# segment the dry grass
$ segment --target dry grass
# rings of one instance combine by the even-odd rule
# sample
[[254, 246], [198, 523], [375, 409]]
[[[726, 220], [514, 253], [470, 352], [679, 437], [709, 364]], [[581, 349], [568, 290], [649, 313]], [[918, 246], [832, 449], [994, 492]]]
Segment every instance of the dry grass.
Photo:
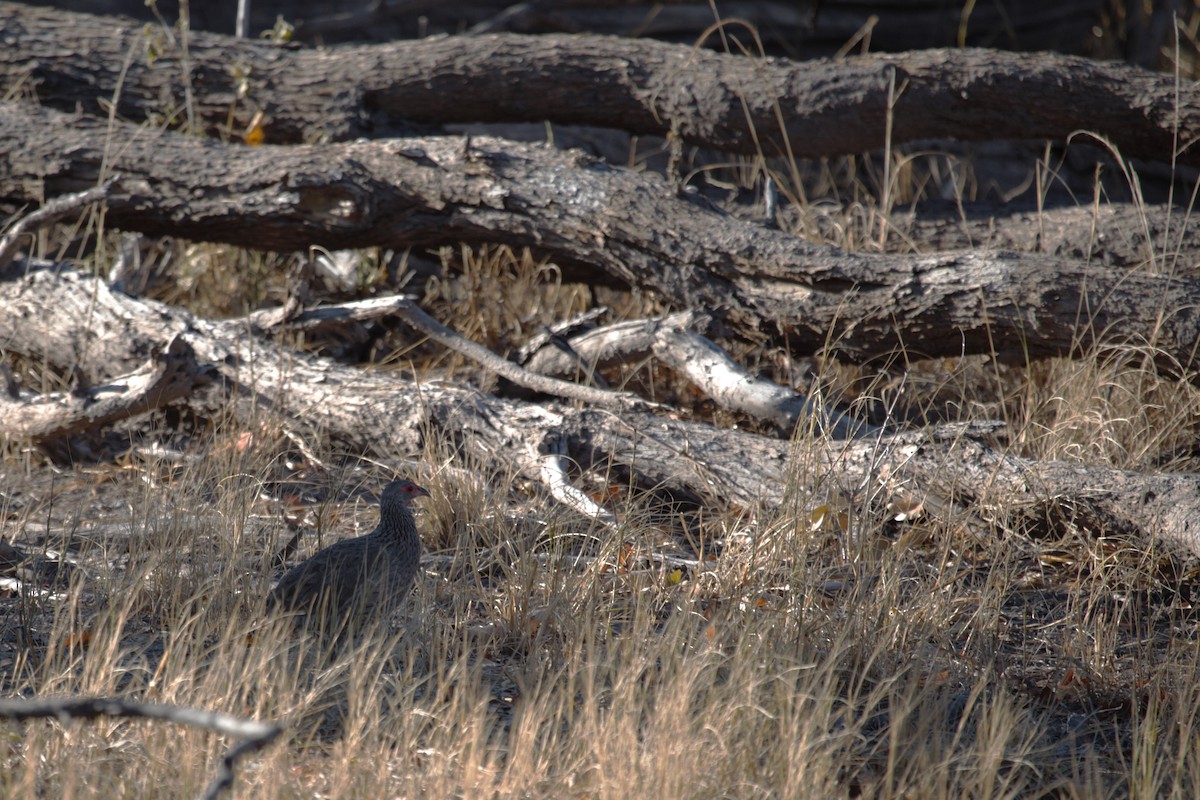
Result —
[[[1182, 597], [1192, 579], [1167, 574], [1169, 559], [1068, 526], [1051, 533], [1022, 527], [1017, 512], [980, 533], [952, 511], [899, 525], [877, 506], [846, 500], [818, 523], [808, 508], [671, 522], [646, 498], [624, 500], [622, 528], [612, 532], [555, 510], [533, 486], [450, 459], [448, 444], [434, 442], [422, 457], [434, 498], [423, 503], [419, 521], [431, 555], [407, 613], [356, 649], [329, 660], [258, 622], [275, 555], [290, 536], [283, 519], [313, 526], [325, 537], [369, 529], [375, 511], [355, 490], [378, 488], [389, 472], [363, 463], [324, 473], [260, 434], [251, 439], [230, 424], [183, 466], [145, 461], [48, 480], [45, 468], [8, 462], [10, 483], [28, 486], [23, 507], [7, 509], [20, 541], [68, 551], [82, 566], [76, 583], [56, 593], [28, 589], [20, 600], [28, 643], [4, 652], [4, 693], [131, 696], [286, 722], [288, 739], [241, 767], [238, 796], [809, 797], [1114, 796], [1192, 792], [1200, 779], [1192, 727], [1200, 710], [1193, 618]], [[5, 724], [4, 796], [189, 796], [204, 786], [226, 745], [214, 736], [157, 723]], [[1099, 400], [1087, 409], [1066, 399], [1071, 423], [1041, 407], [1052, 442], [1028, 445], [1095, 463], [1133, 460], [1150, 418]], [[1014, 415], [1063, 379], [1061, 365], [1028, 372], [1005, 406]], [[797, 440], [794, 480], [817, 490], [826, 477], [804, 469], [809, 451], [832, 442]], [[1072, 452], [1069, 442], [1139, 425], [1111, 448]], [[1071, 380], [1106, 396], [1101, 367], [1076, 367]], [[310, 531], [301, 550], [318, 546]]]
[[[663, 532], [638, 525], [607, 535], [554, 519], [537, 535], [520, 535], [502, 515], [480, 518], [473, 550], [436, 553], [397, 641], [379, 639], [329, 665], [296, 669], [290, 643], [263, 633], [245, 645], [268, 581], [263, 563], [277, 532], [254, 519], [259, 506], [244, 488], [208, 494], [222, 476], [208, 463], [168, 487], [137, 497], [124, 558], [109, 550], [93, 561], [95, 575], [61, 600], [47, 599], [42, 612], [57, 610], [42, 653], [8, 688], [44, 694], [125, 694], [291, 722], [290, 739], [242, 772], [242, 786], [253, 796], [510, 795], [557, 797], [839, 795], [855, 787], [882, 796], [1020, 795], [1061, 782], [1090, 797], [1122, 776], [1100, 719], [1081, 722], [1077, 731], [1056, 730], [1060, 715], [1013, 691], [1012, 676], [999, 676], [994, 647], [1004, 640], [1021, 559], [997, 541], [988, 571], [967, 582], [930, 566], [953, 556], [954, 530], [939, 530], [934, 552], [879, 542], [845, 562], [788, 514], [738, 529], [716, 523], [708, 545], [721, 554], [687, 575], [609, 556], [580, 562], [579, 554], [622, 551], [625, 541], [655, 542]], [[207, 737], [144, 724], [114, 723], [92, 726], [29, 725], [21, 736], [11, 729], [8, 764], [0, 783], [7, 796], [88, 791], [117, 797], [169, 785], [171, 795], [193, 794], [212, 768], [220, 748]], [[1119, 641], [1119, 621], [1094, 615], [1110, 594], [1101, 577], [1074, 608], [1046, 624], [1087, 639]], [[1185, 644], [1147, 682], [1164, 696], [1145, 713], [1191, 716], [1197, 701], [1172, 678], [1194, 669], [1193, 646]], [[1071, 669], [1100, 676], [1112, 668], [1098, 646]], [[436, 508], [422, 520], [436, 541], [449, 521]], [[483, 485], [456, 499], [496, 510]], [[76, 643], [82, 630], [92, 634], [86, 648]], [[135, 480], [113, 488], [137, 493]]]
[[[332, 661], [258, 622], [290, 520], [307, 533], [292, 560], [337, 536], [369, 530], [375, 511], [357, 492], [382, 486], [390, 471], [321, 452], [333, 474], [307, 462], [281, 438], [226, 422], [178, 462], [141, 458], [58, 477], [28, 452], [8, 453], [5, 483], [22, 490], [5, 510], [10, 537], [77, 559], [82, 569], [69, 590], [25, 590], [10, 600], [0, 659], [5, 693], [130, 696], [286, 722], [288, 739], [241, 767], [239, 796], [807, 797], [1114, 796], [1192, 793], [1200, 779], [1193, 729], [1200, 707], [1192, 576], [1166, 556], [1070, 523], [1045, 526], [1016, 508], [986, 524], [950, 509], [898, 524], [880, 503], [836, 496], [827, 508], [671, 518], [646, 497], [617, 500], [624, 526], [612, 532], [556, 510], [535, 486], [458, 461], [449, 443], [433, 441], [420, 457], [433, 495], [419, 517], [430, 556], [409, 608], [393, 626]], [[1146, 469], [1195, 439], [1196, 392], [1159, 378], [1136, 351], [1005, 371], [973, 360], [917, 365], [902, 378], [844, 379], [845, 389], [900, 418], [1007, 419], [1016, 453]], [[158, 723], [5, 724], [0, 793], [7, 795], [189, 796], [204, 786], [225, 747], [219, 738]], [[558, 298], [554, 314], [573, 312], [581, 301], [546, 268], [502, 251], [461, 279], [526, 307], [525, 325], [463, 310], [470, 301], [449, 271], [430, 287], [431, 306], [502, 350], [539, 324], [540, 297]], [[834, 443], [811, 437], [796, 440], [794, 482], [821, 497], [827, 476], [808, 468], [808, 453]], [[639, 379], [661, 395], [678, 396], [670, 377], [643, 365]]]
[[[557, 511], [535, 486], [458, 461], [449, 442], [430, 442], [421, 479], [435, 492], [419, 517], [430, 555], [409, 610], [384, 632], [330, 662], [257, 622], [290, 519], [307, 532], [293, 560], [333, 537], [370, 529], [375, 511], [355, 490], [379, 488], [390, 472], [321, 452], [331, 475], [288, 450], [286, 440], [226, 423], [178, 463], [145, 459], [58, 476], [29, 453], [9, 452], [5, 484], [23, 491], [5, 510], [9, 536], [77, 559], [82, 571], [70, 589], [10, 597], [0, 659], [5, 694], [122, 695], [286, 722], [288, 738], [239, 770], [238, 796], [808, 797], [1113, 796], [1194, 793], [1200, 780], [1193, 729], [1200, 707], [1192, 576], [1167, 557], [1075, 524], [1039, 525], [1016, 507], [984, 528], [952, 509], [898, 524], [879, 503], [839, 497], [818, 520], [810, 507], [669, 519], [647, 497], [619, 500], [623, 527], [612, 532]], [[887, 379], [847, 386], [903, 417], [1007, 418], [1020, 454], [1146, 468], [1195, 439], [1195, 391], [1158, 379], [1136, 352], [1125, 357], [1058, 362], [1003, 372], [976, 362], [919, 364], [899, 386]], [[190, 796], [205, 785], [226, 745], [215, 736], [155, 723], [4, 724], [0, 795]], [[814, 448], [834, 446], [818, 437], [797, 440], [793, 481], [820, 496], [827, 477], [805, 467]], [[508, 261], [488, 278], [517, 304], [547, 271], [527, 264], [519, 279], [505, 277]], [[496, 347], [523, 335], [513, 329], [496, 333]], [[497, 319], [479, 319], [475, 336], [496, 328]], [[639, 381], [667, 380], [650, 369]]]

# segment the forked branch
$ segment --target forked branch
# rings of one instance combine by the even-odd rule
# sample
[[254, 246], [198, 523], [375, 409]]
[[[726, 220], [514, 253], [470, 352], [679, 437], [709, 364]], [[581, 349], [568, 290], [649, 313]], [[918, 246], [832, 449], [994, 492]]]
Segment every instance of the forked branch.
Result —
[[102, 717], [140, 718], [162, 720], [204, 729], [243, 740], [226, 752], [216, 775], [200, 796], [204, 800], [214, 800], [232, 786], [237, 759], [250, 753], [263, 749], [281, 734], [284, 728], [276, 724], [243, 719], [220, 713], [169, 705], [137, 702], [114, 698], [65, 698], [61, 699], [0, 699], [0, 717], [18, 720], [49, 718], [64, 722], [70, 719], [96, 719]]

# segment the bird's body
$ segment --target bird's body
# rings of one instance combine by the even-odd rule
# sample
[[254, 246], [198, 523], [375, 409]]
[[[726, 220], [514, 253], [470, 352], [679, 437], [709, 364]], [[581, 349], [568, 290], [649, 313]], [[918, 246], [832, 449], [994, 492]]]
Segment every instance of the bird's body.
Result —
[[267, 610], [288, 612], [294, 616], [298, 625], [309, 628], [318, 626], [327, 633], [338, 636], [359, 630], [374, 620], [386, 620], [405, 598], [419, 567], [420, 541], [410, 503], [418, 497], [429, 496], [429, 492], [412, 481], [400, 480], [388, 484], [381, 493], [379, 525], [369, 534], [341, 541], [323, 549], [288, 571], [267, 597]]

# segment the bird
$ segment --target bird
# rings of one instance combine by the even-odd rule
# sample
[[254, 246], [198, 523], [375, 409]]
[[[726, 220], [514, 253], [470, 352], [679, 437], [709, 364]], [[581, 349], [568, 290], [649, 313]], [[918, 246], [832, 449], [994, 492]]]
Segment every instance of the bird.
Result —
[[320, 550], [304, 561], [288, 570], [268, 595], [266, 606], [268, 614], [284, 613], [291, 617], [295, 627], [322, 633], [341, 640], [360, 631], [373, 621], [384, 620], [403, 602], [417, 573], [420, 556], [420, 538], [410, 504], [418, 498], [431, 496], [428, 490], [409, 479], [388, 483], [380, 494], [380, 522], [373, 531], [365, 535], [343, 540]]

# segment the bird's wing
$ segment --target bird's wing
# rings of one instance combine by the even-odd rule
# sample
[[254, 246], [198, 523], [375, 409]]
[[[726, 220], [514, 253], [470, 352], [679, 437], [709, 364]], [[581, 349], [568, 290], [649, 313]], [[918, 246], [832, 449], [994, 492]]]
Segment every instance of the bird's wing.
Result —
[[278, 605], [288, 610], [309, 610], [318, 602], [327, 603], [332, 609], [339, 609], [350, 601], [362, 577], [367, 550], [361, 541], [352, 539], [340, 542], [315, 554], [307, 560], [289, 570], [270, 593], [270, 606]]

